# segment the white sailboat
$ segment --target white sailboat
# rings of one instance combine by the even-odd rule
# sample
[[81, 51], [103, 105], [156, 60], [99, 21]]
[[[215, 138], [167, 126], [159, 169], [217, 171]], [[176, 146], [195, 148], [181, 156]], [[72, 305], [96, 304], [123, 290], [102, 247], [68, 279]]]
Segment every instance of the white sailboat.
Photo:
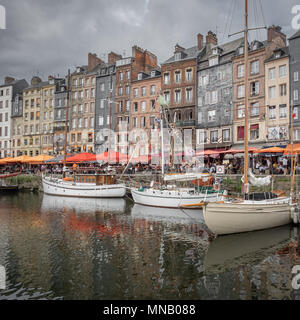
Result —
[[[215, 201], [220, 201], [224, 200], [222, 191], [212, 189], [212, 182], [210, 187], [195, 186], [194, 188], [188, 187], [178, 187], [175, 183], [186, 181], [193, 181], [197, 180], [207, 186], [207, 182], [213, 180], [213, 176], [209, 174], [201, 173], [170, 174], [165, 175], [164, 167], [165, 163], [164, 154], [164, 135], [163, 137], [164, 126], [163, 122], [164, 114], [163, 105], [167, 106], [167, 104], [162, 96], [160, 96], [159, 101], [161, 109], [161, 118], [160, 122], [161, 126], [161, 146], [162, 160], [161, 158], [162, 175], [164, 183], [155, 188], [154, 187], [154, 182], [152, 182], [149, 188], [139, 187], [131, 188], [131, 193], [135, 203], [147, 206], [167, 208], [185, 208], [196, 203]], [[173, 185], [168, 185], [167, 182], [173, 182]]]
[[220, 203], [208, 203], [203, 207], [203, 211], [205, 222], [209, 229], [216, 235], [231, 234], [271, 228], [291, 223], [292, 219], [297, 219], [297, 215], [295, 211], [295, 205], [292, 200], [292, 192], [290, 197], [279, 197], [273, 194], [268, 198], [262, 197], [260, 200], [249, 195], [249, 183], [264, 184], [268, 182], [257, 179], [250, 174], [250, 179], [248, 181], [249, 174], [248, 170], [248, 81], [248, 1], [245, 0], [245, 30], [243, 31], [245, 35], [245, 52], [244, 56], [245, 74], [245, 129], [245, 143], [244, 176], [243, 178], [245, 199], [237, 199]]
[[70, 72], [69, 70], [68, 79], [67, 101], [66, 112], [65, 140], [64, 145], [64, 174], [62, 179], [50, 176], [43, 176], [42, 180], [44, 193], [49, 195], [73, 197], [84, 198], [121, 198], [125, 196], [126, 192], [126, 185], [116, 183], [116, 177], [112, 175], [74, 175], [71, 177], [65, 178], [66, 166], [68, 121], [69, 102], [70, 88], [69, 86], [70, 82]]

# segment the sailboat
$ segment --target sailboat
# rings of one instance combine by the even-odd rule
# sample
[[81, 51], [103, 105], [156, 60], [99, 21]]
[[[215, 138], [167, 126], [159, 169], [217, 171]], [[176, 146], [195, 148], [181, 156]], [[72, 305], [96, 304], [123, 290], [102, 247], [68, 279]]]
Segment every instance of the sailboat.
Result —
[[44, 193], [49, 195], [70, 197], [87, 198], [121, 198], [125, 196], [126, 192], [126, 184], [117, 184], [117, 180], [114, 175], [80, 174], [76, 174], [74, 173], [72, 177], [66, 177], [67, 144], [68, 122], [69, 101], [70, 89], [69, 85], [70, 83], [70, 72], [69, 70], [68, 79], [67, 99], [66, 114], [65, 139], [64, 146], [64, 157], [63, 161], [64, 165], [63, 179], [50, 176], [43, 176], [42, 180]]
[[245, 51], [244, 55], [245, 77], [244, 81], [245, 85], [245, 131], [244, 176], [242, 180], [244, 187], [244, 199], [236, 199], [224, 201], [223, 203], [207, 203], [203, 208], [204, 220], [209, 229], [216, 235], [231, 234], [266, 229], [288, 224], [293, 220], [297, 219], [297, 214], [295, 210], [296, 205], [293, 201], [293, 192], [289, 197], [283, 196], [279, 196], [274, 193], [268, 193], [268, 198], [263, 194], [249, 194], [250, 183], [259, 184], [264, 184], [268, 181], [262, 181], [254, 177], [248, 167], [248, 84], [248, 31], [252, 29], [248, 29], [248, 1], [245, 0], [245, 30], [243, 31], [245, 35]]
[[[188, 208], [189, 206], [193, 207], [195, 203], [200, 203], [222, 201], [224, 200], [223, 195], [223, 191], [213, 187], [214, 177], [210, 174], [192, 172], [194, 173], [172, 174], [165, 174], [164, 141], [163, 130], [164, 132], [164, 111], [163, 106], [168, 105], [160, 94], [159, 99], [161, 114], [160, 124], [161, 138], [161, 163], [163, 182], [165, 183], [160, 184], [156, 187], [154, 187], [154, 181], [151, 182], [150, 187], [137, 187], [131, 188], [131, 193], [135, 203], [147, 206], [166, 208]], [[192, 182], [196, 187], [179, 187], [178, 184], [183, 182]]]

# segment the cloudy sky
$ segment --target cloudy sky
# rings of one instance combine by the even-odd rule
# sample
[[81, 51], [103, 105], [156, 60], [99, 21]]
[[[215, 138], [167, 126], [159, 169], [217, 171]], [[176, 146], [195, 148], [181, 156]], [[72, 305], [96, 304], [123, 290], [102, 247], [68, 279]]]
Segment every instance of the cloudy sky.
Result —
[[[0, 84], [7, 74], [18, 78], [25, 78], [29, 81], [33, 75], [38, 75], [46, 80], [49, 75], [65, 75], [68, 69], [78, 65], [87, 64], [87, 52], [97, 53], [100, 58], [106, 61], [108, 52], [113, 51], [127, 56], [131, 56], [131, 47], [135, 44], [156, 54], [160, 63], [172, 55], [176, 42], [186, 48], [196, 45], [196, 36], [199, 32], [206, 35], [209, 30], [216, 32], [221, 43], [228, 40], [228, 34], [241, 30], [243, 21], [244, 0], [238, 0], [64, 0], [0, 0], [0, 4], [6, 8], [7, 30], [0, 30]], [[295, 32], [290, 24], [294, 16], [292, 12], [293, 6], [300, 4], [300, 0], [249, 0], [250, 26], [257, 26], [277, 24], [282, 26], [284, 32], [289, 36]], [[266, 37], [266, 31], [255, 31], [251, 33], [250, 39]]]

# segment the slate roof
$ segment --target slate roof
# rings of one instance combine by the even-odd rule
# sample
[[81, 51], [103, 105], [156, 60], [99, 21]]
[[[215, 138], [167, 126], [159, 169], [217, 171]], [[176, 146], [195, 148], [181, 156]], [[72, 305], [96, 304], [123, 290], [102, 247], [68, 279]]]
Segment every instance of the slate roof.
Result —
[[[200, 51], [198, 51], [198, 47], [196, 46], [189, 48], [182, 51], [185, 57], [182, 59], [179, 60], [182, 61], [190, 59], [197, 58], [198, 53], [205, 49], [203, 49]], [[171, 57], [162, 64], [165, 64], [175, 62], [175, 55], [174, 55]]]
[[300, 37], [300, 28], [295, 34], [291, 36], [288, 40], [296, 39], [296, 38]]
[[[289, 55], [289, 47], [284, 47], [286, 48], [279, 48], [274, 50], [272, 56], [265, 60], [265, 62], [268, 62], [279, 59], [286, 57], [290, 56]], [[278, 58], [276, 58], [275, 52], [277, 51], [282, 51], [282, 55]]]

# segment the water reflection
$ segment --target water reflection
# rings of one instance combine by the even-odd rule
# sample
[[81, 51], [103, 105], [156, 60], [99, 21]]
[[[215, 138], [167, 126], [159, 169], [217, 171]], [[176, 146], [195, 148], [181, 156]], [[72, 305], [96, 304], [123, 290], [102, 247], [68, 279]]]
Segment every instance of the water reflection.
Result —
[[290, 233], [290, 227], [286, 227], [246, 234], [222, 237], [212, 240], [203, 223], [203, 216], [194, 210], [183, 210], [161, 209], [134, 205], [122, 199], [76, 199], [20, 193], [16, 196], [5, 196], [0, 198], [0, 263], [6, 266], [8, 276], [7, 289], [0, 292], [0, 299], [187, 299], [296, 299], [298, 293], [291, 288], [292, 266], [300, 263], [298, 256], [297, 231]]

